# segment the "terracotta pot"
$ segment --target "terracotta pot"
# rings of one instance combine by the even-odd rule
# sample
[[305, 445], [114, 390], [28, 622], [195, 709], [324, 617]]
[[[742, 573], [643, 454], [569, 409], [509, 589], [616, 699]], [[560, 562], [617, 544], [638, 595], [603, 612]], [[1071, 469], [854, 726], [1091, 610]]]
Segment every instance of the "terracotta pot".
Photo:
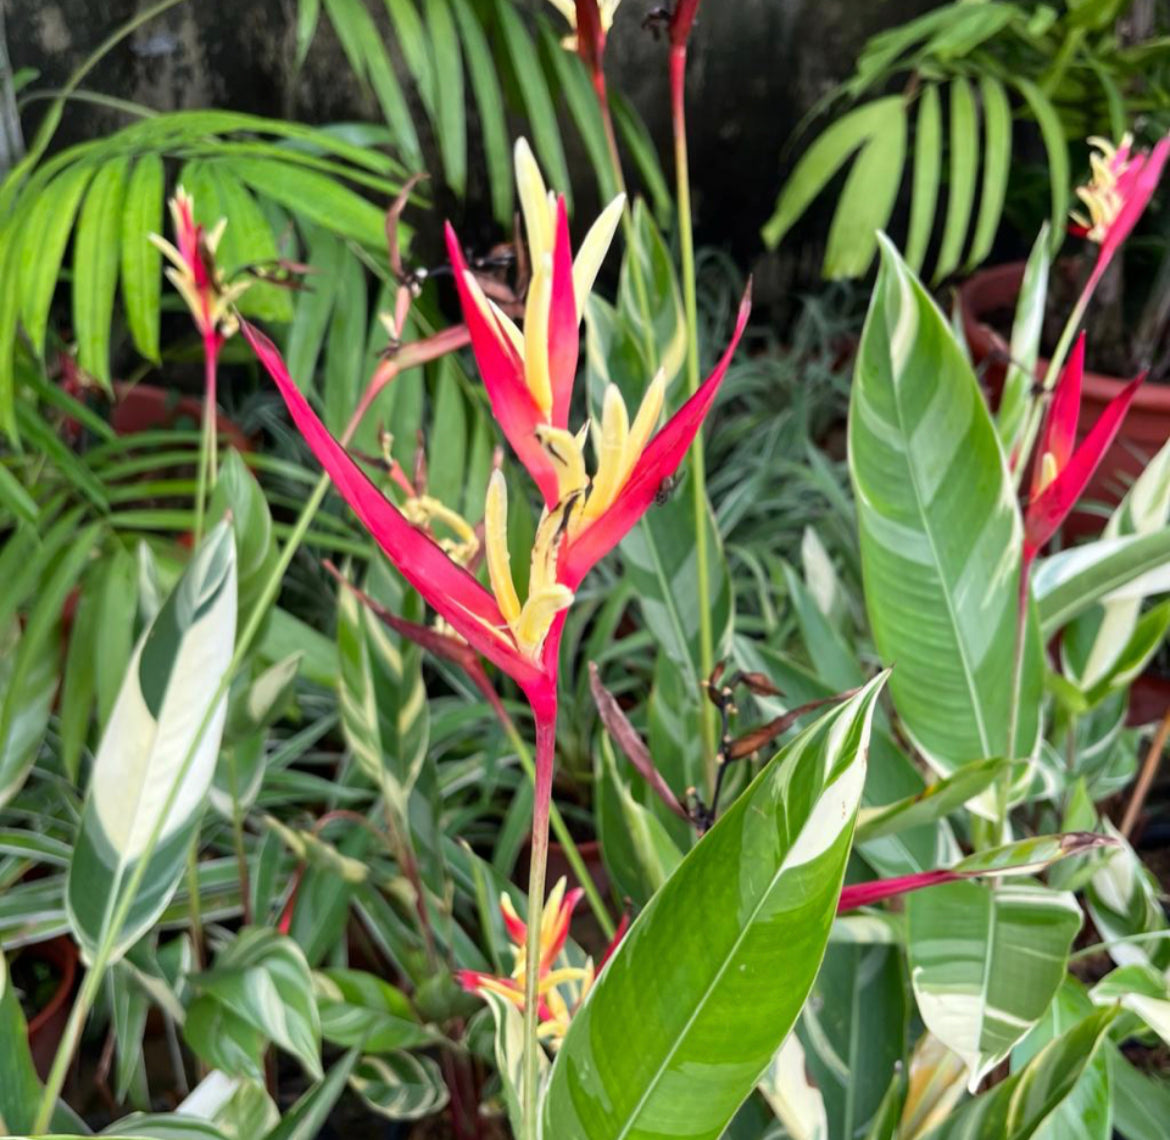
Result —
[[[187, 426], [198, 429], [202, 423], [203, 409], [202, 397], [182, 396], [173, 390], [145, 384], [130, 384], [117, 381], [114, 385], [116, 400], [111, 417], [111, 426], [118, 435], [128, 435], [155, 429], [170, 429], [187, 420]], [[218, 433], [233, 447], [244, 452], [251, 450], [251, 443], [242, 430], [230, 420], [220, 414], [217, 420]]]
[[[1026, 264], [1021, 261], [976, 272], [960, 289], [958, 293], [963, 330], [973, 358], [994, 401], [998, 400], [1004, 380], [1009, 352], [1007, 341], [990, 323], [996, 318], [1010, 325]], [[1170, 439], [1170, 386], [1148, 383], [1139, 389], [1117, 438], [1103, 460], [1082, 501], [1116, 505], [1149, 459]], [[1082, 439], [1112, 399], [1123, 389], [1125, 380], [1086, 371], [1083, 379], [1081, 413], [1077, 436]], [[1074, 532], [1086, 534], [1101, 530], [1102, 514], [1080, 511], [1075, 518]], [[1048, 360], [1040, 360], [1037, 370], [1041, 376], [1047, 371]]]
[[78, 954], [75, 944], [68, 936], [61, 936], [25, 949], [21, 953], [36, 957], [50, 964], [60, 978], [58, 986], [51, 999], [28, 1023], [28, 1036], [34, 1064], [42, 1080], [47, 1078], [63, 1034], [70, 1011], [70, 1002], [77, 974]]

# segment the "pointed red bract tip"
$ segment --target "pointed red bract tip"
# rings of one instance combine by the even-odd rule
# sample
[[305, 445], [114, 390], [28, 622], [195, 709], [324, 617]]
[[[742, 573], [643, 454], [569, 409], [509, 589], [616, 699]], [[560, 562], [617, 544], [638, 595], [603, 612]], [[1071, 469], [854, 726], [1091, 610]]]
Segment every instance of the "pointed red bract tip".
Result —
[[465, 323], [469, 331], [473, 352], [496, 419], [513, 450], [538, 486], [547, 506], [555, 505], [559, 492], [555, 469], [537, 439], [536, 428], [544, 419], [528, 388], [524, 375], [524, 363], [492, 315], [484, 312], [473, 296], [466, 275], [470, 273], [455, 231], [449, 222], [445, 224], [446, 243]]
[[552, 394], [551, 423], [557, 428], [567, 428], [579, 353], [580, 337], [580, 321], [574, 287], [571, 240], [564, 197], [558, 196], [553, 256], [553, 272], [548, 330], [549, 364]]

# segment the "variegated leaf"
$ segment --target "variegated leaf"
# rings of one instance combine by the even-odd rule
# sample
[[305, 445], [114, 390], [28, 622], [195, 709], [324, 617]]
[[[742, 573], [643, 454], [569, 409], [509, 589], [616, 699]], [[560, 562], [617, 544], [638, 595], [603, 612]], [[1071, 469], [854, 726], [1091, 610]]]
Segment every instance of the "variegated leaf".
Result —
[[199, 820], [215, 766], [226, 713], [226, 697], [216, 698], [233, 652], [237, 610], [234, 544], [230, 528], [220, 523], [198, 549], [172, 593], [138, 643], [98, 749], [81, 824], [70, 867], [66, 898], [70, 924], [85, 956], [90, 959], [104, 946], [115, 961], [158, 919], [183, 874], [187, 848]]
[[908, 898], [910, 972], [919, 1010], [928, 1029], [967, 1063], [972, 1091], [1042, 1016], [1064, 977], [1069, 949], [1083, 918], [1073, 895], [1032, 885], [989, 885], [973, 881], [962, 881], [943, 885]]
[[865, 778], [867, 749], [876, 699], [886, 677], [881, 675], [846, 702], [813, 723], [782, 750], [694, 848], [637, 919], [574, 1018], [554, 1064], [542, 1112], [545, 1137], [573, 1136], [582, 1140], [642, 1139], [682, 1132], [693, 1140], [715, 1140], [762, 1077], [797, 1017], [815, 977], [829, 935]]
[[1008, 741], [1021, 548], [1022, 524], [998, 438], [974, 376], [946, 320], [888, 241], [882, 240], [882, 262], [859, 352], [849, 416], [849, 461], [856, 495], [866, 601], [875, 642], [884, 662], [896, 664], [890, 690], [903, 723], [934, 768], [946, 777], [968, 762], [999, 756], [1028, 757], [1037, 744], [1042, 673], [1036, 624], [1028, 620], [1016, 739]]
[[447, 1105], [449, 1095], [437, 1062], [427, 1056], [404, 1052], [396, 1052], [385, 1055], [361, 1057], [348, 1080], [350, 1085], [375, 1112], [392, 1120], [418, 1120], [438, 1112]]

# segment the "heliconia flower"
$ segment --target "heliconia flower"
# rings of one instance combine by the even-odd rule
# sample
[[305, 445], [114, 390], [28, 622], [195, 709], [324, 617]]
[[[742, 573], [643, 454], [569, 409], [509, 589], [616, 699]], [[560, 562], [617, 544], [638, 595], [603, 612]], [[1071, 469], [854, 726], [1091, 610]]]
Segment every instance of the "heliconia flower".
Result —
[[[581, 890], [566, 891], [566, 880], [562, 877], [550, 892], [541, 914], [538, 995], [539, 1036], [555, 1046], [567, 1032], [572, 1016], [589, 993], [597, 973], [590, 959], [582, 966], [558, 965], [567, 941], [573, 911], [583, 894]], [[500, 976], [465, 969], [456, 975], [464, 990], [481, 995], [492, 992], [523, 1010], [525, 997], [525, 950], [528, 925], [519, 917], [509, 896], [505, 894], [501, 900], [500, 909], [508, 935], [513, 944], [515, 965], [511, 976]], [[628, 927], [628, 918], [623, 920], [602, 959], [601, 970], [612, 954]]]
[[[245, 322], [242, 331], [281, 391], [296, 424], [346, 500], [406, 578], [459, 635], [521, 685], [541, 723], [550, 723], [556, 708], [556, 666], [563, 615], [586, 572], [630, 531], [680, 464], [713, 401], [747, 321], [751, 301], [745, 294], [732, 341], [714, 371], [662, 429], [656, 431], [666, 391], [662, 375], [653, 380], [632, 423], [619, 390], [611, 385], [604, 397], [596, 470], [590, 477], [585, 460], [586, 429], [572, 434], [567, 426], [585, 303], [618, 222], [620, 199], [605, 209], [573, 261], [563, 198], [549, 195], [526, 143], [516, 149], [517, 176], [534, 269], [523, 332], [487, 298], [467, 267], [455, 235], [448, 226], [448, 243], [472, 344], [493, 411], [511, 445], [540, 488], [547, 505], [532, 546], [528, 596], [521, 601], [513, 584], [507, 540], [507, 491], [501, 472], [490, 479], [485, 510], [484, 548], [491, 588], [490, 592], [382, 494], [323, 425], [291, 377], [273, 344]], [[548, 758], [537, 766], [544, 784], [550, 777]]]
[[1170, 151], [1170, 135], [1161, 139], [1151, 151], [1133, 151], [1131, 136], [1127, 134], [1118, 146], [1096, 136], [1087, 141], [1098, 150], [1091, 157], [1092, 178], [1088, 184], [1076, 190], [1088, 214], [1073, 212], [1073, 231], [1099, 245], [1097, 261], [1086, 290], [1091, 293], [1113, 257], [1125, 241], [1146, 209], [1159, 182]]
[[1033, 483], [1025, 510], [1023, 562], [1026, 569], [1072, 511], [1115, 438], [1131, 402], [1146, 376], [1145, 371], [1132, 381], [1111, 401], [1079, 447], [1075, 447], [1085, 355], [1085, 336], [1083, 332], [1078, 339], [1056, 386], [1041, 439]]
[[[578, 37], [586, 37], [595, 43], [598, 35], [603, 48], [605, 36], [612, 26], [614, 15], [622, 0], [549, 0], [574, 29], [573, 33], [565, 37], [561, 42], [568, 51], [578, 52], [582, 50]], [[596, 16], [596, 28], [591, 27], [594, 12]], [[582, 7], [590, 10], [581, 12]]]
[[202, 336], [220, 343], [235, 332], [237, 325], [234, 309], [235, 304], [251, 283], [245, 280], [228, 286], [215, 264], [214, 256], [228, 221], [223, 217], [209, 233], [194, 220], [194, 201], [180, 185], [169, 204], [176, 244], [157, 234], [150, 234], [149, 239], [172, 263], [165, 273], [185, 301]]

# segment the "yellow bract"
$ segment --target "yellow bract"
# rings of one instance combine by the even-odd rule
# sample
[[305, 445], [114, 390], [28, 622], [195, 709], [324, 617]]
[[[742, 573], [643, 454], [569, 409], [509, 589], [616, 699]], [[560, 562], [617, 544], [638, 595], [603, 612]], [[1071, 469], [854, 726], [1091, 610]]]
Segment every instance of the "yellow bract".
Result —
[[[246, 280], [225, 286], [221, 273], [211, 263], [206, 268], [211, 278], [207, 298], [203, 296], [195, 275], [194, 268], [175, 245], [159, 234], [152, 234], [147, 237], [173, 265], [164, 271], [187, 305], [201, 333], [206, 334], [218, 331], [225, 339], [234, 334], [238, 325], [233, 309], [237, 300], [249, 287], [251, 282]], [[193, 218], [194, 201], [180, 185], [170, 203], [172, 222], [176, 235], [185, 227], [184, 211]], [[227, 224], [227, 218], [223, 218], [203, 237], [203, 244], [209, 254], [214, 255]]]
[[1088, 211], [1088, 217], [1074, 210], [1071, 215], [1076, 223], [1086, 229], [1086, 236], [1093, 241], [1101, 243], [1125, 203], [1116, 186], [1128, 163], [1118, 160], [1119, 151], [1127, 154], [1132, 144], [1132, 137], [1126, 134], [1119, 146], [1115, 146], [1108, 140], [1098, 137], [1090, 137], [1088, 143], [1097, 150], [1090, 157], [1092, 176], [1088, 185], [1077, 188], [1076, 193]]

